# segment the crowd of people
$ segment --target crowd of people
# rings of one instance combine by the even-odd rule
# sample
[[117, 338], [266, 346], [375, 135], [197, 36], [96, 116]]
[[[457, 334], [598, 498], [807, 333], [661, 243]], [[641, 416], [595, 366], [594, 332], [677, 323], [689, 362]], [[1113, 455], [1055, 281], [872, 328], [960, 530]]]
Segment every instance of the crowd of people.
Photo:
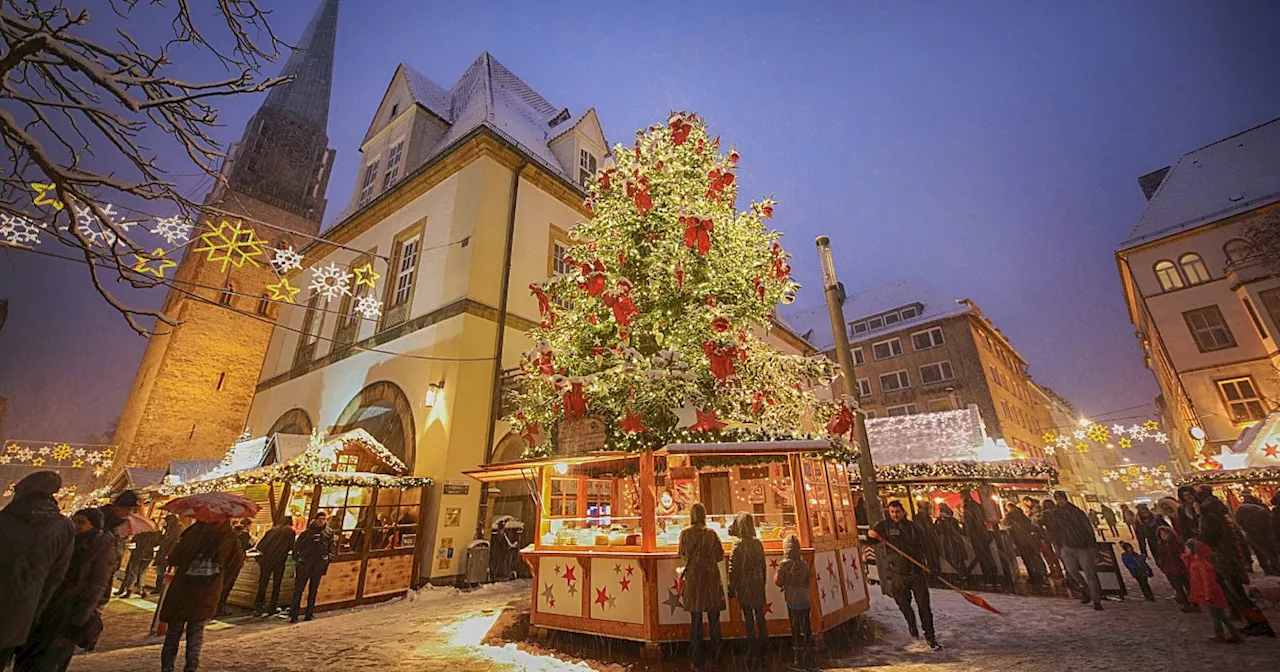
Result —
[[[114, 595], [121, 598], [149, 594], [144, 575], [149, 565], [155, 566], [156, 578], [150, 590], [160, 596], [158, 619], [167, 626], [161, 653], [161, 672], [175, 671], [180, 644], [185, 635], [184, 672], [197, 671], [205, 628], [211, 619], [228, 615], [227, 603], [243, 565], [252, 554], [260, 569], [253, 615], [267, 616], [279, 613], [279, 597], [289, 557], [295, 560], [295, 583], [289, 610], [290, 623], [312, 619], [320, 582], [337, 551], [337, 540], [324, 511], [316, 514], [302, 533], [296, 534], [288, 515], [255, 542], [251, 535], [252, 519], [184, 520], [170, 513], [155, 528], [129, 535], [141, 502], [133, 491], [122, 492], [102, 507], [80, 509], [68, 518], [60, 511], [56, 497], [63, 484], [59, 475], [51, 470], [31, 473], [15, 485], [13, 500], [0, 511], [0, 599], [0, 672], [13, 663], [15, 672], [60, 672], [66, 670], [76, 650], [93, 651], [103, 630], [102, 609], [109, 603], [130, 538], [133, 546]], [[302, 610], [304, 592], [308, 603]]]

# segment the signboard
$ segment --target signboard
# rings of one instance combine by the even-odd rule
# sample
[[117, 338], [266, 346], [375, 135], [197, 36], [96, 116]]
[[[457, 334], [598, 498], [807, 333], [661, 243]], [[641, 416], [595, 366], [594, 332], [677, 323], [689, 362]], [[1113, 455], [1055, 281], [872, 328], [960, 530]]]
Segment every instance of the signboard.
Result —
[[604, 449], [607, 432], [605, 422], [600, 416], [587, 416], [562, 422], [559, 427], [557, 439], [557, 449], [560, 454], [575, 454]]
[[443, 485], [442, 495], [465, 495], [469, 494], [470, 486], [469, 484], [458, 482], [445, 482]]
[[270, 484], [257, 484], [255, 485], [250, 485], [246, 487], [244, 496], [249, 499], [256, 502], [264, 502], [270, 500]]
[[1095, 494], [1085, 494], [1085, 502], [1095, 503], [1100, 502], [1099, 497]]
[[1095, 568], [1101, 591], [1104, 596], [1111, 595], [1117, 595], [1122, 598], [1127, 595], [1127, 589], [1124, 582], [1121, 569], [1122, 563], [1118, 562], [1115, 545], [1109, 542], [1097, 542], [1097, 552], [1095, 560]]

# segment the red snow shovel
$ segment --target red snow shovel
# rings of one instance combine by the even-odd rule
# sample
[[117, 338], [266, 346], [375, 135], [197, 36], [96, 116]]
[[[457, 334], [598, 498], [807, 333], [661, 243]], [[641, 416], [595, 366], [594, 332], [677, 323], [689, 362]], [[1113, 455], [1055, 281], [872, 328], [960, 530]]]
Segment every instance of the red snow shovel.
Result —
[[998, 615], [1003, 615], [1003, 613], [991, 605], [983, 598], [975, 594], [962, 590], [951, 583], [941, 576], [935, 573], [929, 568], [901, 550], [891, 543], [881, 538], [876, 538], [876, 540], [885, 545], [925, 571], [936, 578], [948, 588], [960, 594], [967, 601], [972, 604]]

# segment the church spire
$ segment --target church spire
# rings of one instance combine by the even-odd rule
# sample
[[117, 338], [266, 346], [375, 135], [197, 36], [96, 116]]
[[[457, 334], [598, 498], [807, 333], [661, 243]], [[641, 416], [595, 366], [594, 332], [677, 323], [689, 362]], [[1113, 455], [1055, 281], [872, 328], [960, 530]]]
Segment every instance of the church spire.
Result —
[[297, 118], [310, 122], [322, 129], [327, 127], [328, 112], [331, 90], [338, 15], [338, 0], [323, 0], [282, 70], [281, 75], [295, 77], [292, 82], [271, 89], [263, 106], [278, 108]]

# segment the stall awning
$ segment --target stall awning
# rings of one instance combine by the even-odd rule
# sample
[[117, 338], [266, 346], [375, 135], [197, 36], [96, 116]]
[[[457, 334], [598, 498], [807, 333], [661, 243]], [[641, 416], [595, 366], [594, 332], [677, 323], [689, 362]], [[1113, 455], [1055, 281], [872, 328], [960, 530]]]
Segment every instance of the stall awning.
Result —
[[554, 456], [496, 463], [472, 470], [462, 472], [464, 475], [484, 483], [489, 483], [527, 479], [533, 470], [558, 464], [572, 465], [613, 460], [638, 458], [637, 454], [613, 451], [596, 451], [596, 452]]
[[657, 456], [670, 455], [701, 455], [705, 454], [726, 455], [756, 455], [802, 453], [822, 453], [832, 448], [830, 441], [814, 440], [795, 440], [791, 441], [763, 441], [712, 443], [670, 444], [654, 452]]

